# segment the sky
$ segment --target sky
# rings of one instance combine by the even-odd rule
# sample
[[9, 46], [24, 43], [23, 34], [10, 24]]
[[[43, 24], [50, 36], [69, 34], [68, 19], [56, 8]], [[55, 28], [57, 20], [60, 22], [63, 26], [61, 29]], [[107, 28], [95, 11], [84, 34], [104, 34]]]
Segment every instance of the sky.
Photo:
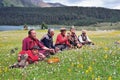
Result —
[[113, 9], [120, 9], [120, 0], [44, 0], [42, 1], [48, 2], [57, 3], [55, 2], [61, 3], [68, 6], [76, 6], [89, 7], [103, 7]]

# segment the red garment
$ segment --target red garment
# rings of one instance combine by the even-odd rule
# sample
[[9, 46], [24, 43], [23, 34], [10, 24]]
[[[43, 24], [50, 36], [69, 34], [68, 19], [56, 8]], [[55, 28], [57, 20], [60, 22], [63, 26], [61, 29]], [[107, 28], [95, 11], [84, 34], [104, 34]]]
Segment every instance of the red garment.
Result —
[[63, 36], [60, 32], [60, 34], [58, 34], [56, 41], [56, 45], [59, 44], [66, 44], [66, 45], [70, 46], [70, 42], [69, 44], [67, 36]]
[[29, 51], [21, 51], [20, 50], [19, 55], [28, 54], [28, 60], [27, 58], [28, 62], [33, 61], [31, 62], [38, 61], [39, 58], [38, 55], [33, 54], [31, 50], [27, 50]]
[[35, 46], [35, 45], [40, 47], [41, 48], [45, 47], [44, 46], [44, 45], [40, 43], [38, 39], [34, 39], [29, 36], [23, 40], [22, 45], [22, 50], [27, 51], [27, 50], [31, 50], [32, 47]]

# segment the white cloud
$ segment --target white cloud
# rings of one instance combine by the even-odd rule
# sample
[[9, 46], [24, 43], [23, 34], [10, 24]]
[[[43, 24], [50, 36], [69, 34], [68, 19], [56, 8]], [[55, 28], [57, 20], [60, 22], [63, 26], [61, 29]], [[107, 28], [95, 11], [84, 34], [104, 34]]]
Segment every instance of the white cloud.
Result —
[[45, 2], [49, 2], [56, 3], [57, 2], [65, 4], [70, 1], [68, 0], [44, 0]]
[[113, 9], [120, 9], [120, 5], [116, 5], [118, 6], [113, 7]]
[[114, 9], [120, 9], [120, 5], [119, 7], [120, 3], [120, 0], [43, 0], [49, 2], [54, 2], [52, 3], [58, 2], [64, 4], [68, 6], [78, 6], [91, 7], [104, 7]]
[[102, 0], [84, 0], [82, 1], [76, 2], [75, 6], [77, 3], [77, 6], [88, 6], [86, 7], [97, 6], [102, 7], [104, 3], [103, 2]]

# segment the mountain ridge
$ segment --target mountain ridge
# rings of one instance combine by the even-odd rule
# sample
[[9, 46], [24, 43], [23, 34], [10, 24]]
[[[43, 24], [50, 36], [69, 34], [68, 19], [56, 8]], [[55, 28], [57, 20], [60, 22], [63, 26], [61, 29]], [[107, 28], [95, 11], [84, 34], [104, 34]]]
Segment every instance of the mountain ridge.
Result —
[[0, 0], [0, 7], [62, 7], [66, 6], [60, 3], [49, 3], [45, 2], [42, 0]]

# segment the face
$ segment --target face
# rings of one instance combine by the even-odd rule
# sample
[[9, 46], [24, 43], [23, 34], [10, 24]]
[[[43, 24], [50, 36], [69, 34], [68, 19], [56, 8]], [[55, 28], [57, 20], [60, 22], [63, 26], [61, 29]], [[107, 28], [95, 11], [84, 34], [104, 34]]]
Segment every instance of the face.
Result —
[[40, 52], [36, 49], [34, 49], [32, 50], [33, 54], [38, 54]]
[[35, 39], [36, 37], [36, 31], [35, 30], [31, 31], [31, 32], [30, 36]]
[[52, 36], [54, 36], [54, 31], [51, 31], [50, 34]]
[[66, 34], [66, 31], [62, 31], [61, 34], [64, 35]]
[[84, 35], [86, 35], [86, 32], [81, 33]]
[[70, 30], [71, 33], [75, 33], [75, 29], [74, 28]]

